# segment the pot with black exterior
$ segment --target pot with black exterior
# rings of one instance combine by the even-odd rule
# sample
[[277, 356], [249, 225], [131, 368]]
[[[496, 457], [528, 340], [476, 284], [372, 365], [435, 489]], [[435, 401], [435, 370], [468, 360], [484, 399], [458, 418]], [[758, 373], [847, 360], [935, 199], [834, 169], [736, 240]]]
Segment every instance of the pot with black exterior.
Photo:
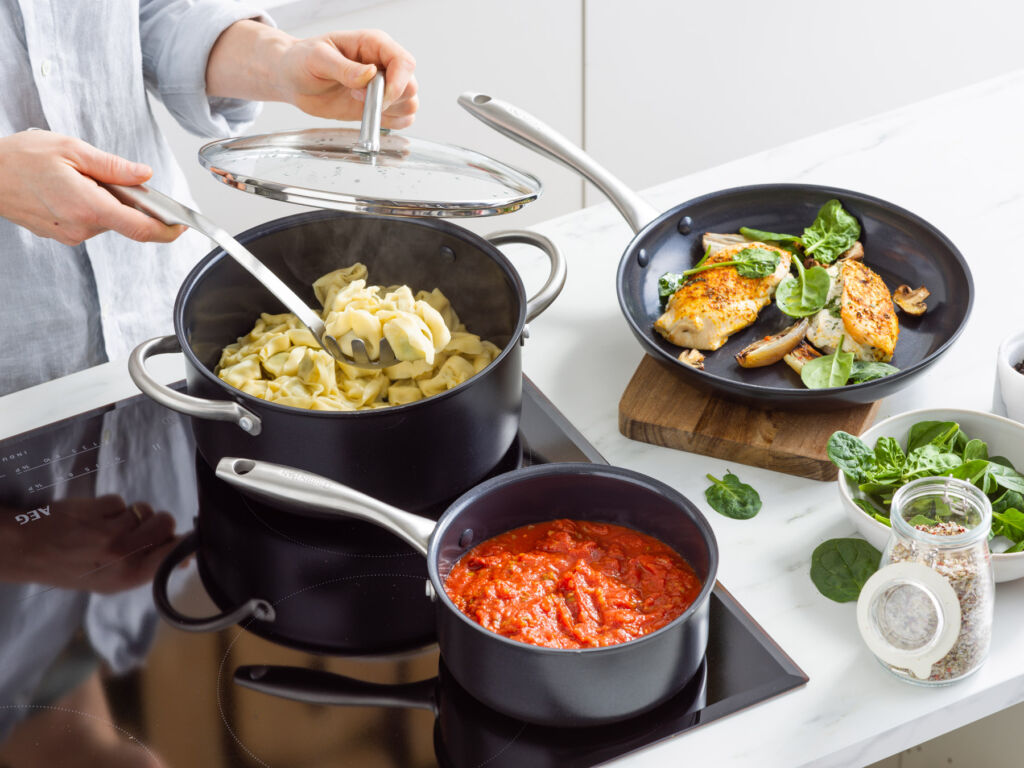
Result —
[[487, 766], [491, 768], [566, 768], [595, 765], [696, 725], [707, 698], [708, 665], [705, 661], [681, 691], [650, 714], [609, 725], [569, 729], [526, 723], [493, 711], [469, 695], [453, 678], [442, 661], [436, 678], [409, 683], [381, 684], [362, 681], [318, 669], [298, 667], [247, 665], [236, 668], [233, 678], [236, 684], [259, 692], [313, 705], [360, 707], [415, 708], [431, 710], [435, 716], [434, 744], [439, 766]]
[[[670, 699], [690, 681], [701, 665], [707, 646], [709, 602], [717, 570], [717, 544], [710, 526], [696, 507], [671, 487], [631, 470], [591, 464], [553, 464], [533, 466], [496, 476], [465, 493], [434, 523], [420, 516], [403, 512], [335, 482], [298, 469], [230, 457], [218, 462], [217, 476], [252, 495], [272, 501], [287, 499], [314, 514], [360, 518], [389, 530], [425, 556], [435, 604], [438, 641], [442, 657], [455, 680], [475, 698], [505, 715], [540, 724], [577, 727], [613, 722], [641, 714]], [[443, 582], [458, 559], [476, 544], [513, 528], [565, 517], [617, 524], [652, 535], [681, 554], [702, 581], [702, 589], [693, 603], [672, 622], [649, 634], [621, 644], [581, 649], [548, 648], [515, 641], [489, 631], [461, 612], [446, 594]]]
[[[280, 313], [284, 308], [250, 274], [218, 248], [203, 258], [185, 279], [174, 306], [174, 335], [146, 341], [133, 351], [129, 364], [130, 376], [144, 393], [167, 407], [190, 416], [198, 450], [211, 467], [223, 456], [242, 455], [261, 460], [294, 465], [343, 482], [413, 512], [460, 495], [495, 467], [512, 444], [518, 429], [522, 393], [521, 348], [527, 322], [542, 312], [557, 295], [565, 281], [565, 265], [557, 249], [547, 238], [527, 231], [495, 233], [487, 239], [440, 219], [405, 219], [360, 213], [317, 211], [284, 218], [250, 229], [236, 238], [313, 307], [313, 283], [320, 275], [361, 260], [367, 266], [371, 284], [407, 284], [415, 290], [441, 288], [469, 330], [499, 345], [501, 352], [485, 370], [446, 392], [405, 405], [351, 412], [310, 411], [272, 403], [241, 392], [220, 379], [215, 372], [222, 348], [249, 332], [261, 312]], [[540, 248], [551, 260], [550, 278], [530, 300], [514, 267], [496, 246], [508, 243], [527, 243]], [[187, 392], [178, 392], [155, 381], [144, 362], [154, 354], [184, 352]]]

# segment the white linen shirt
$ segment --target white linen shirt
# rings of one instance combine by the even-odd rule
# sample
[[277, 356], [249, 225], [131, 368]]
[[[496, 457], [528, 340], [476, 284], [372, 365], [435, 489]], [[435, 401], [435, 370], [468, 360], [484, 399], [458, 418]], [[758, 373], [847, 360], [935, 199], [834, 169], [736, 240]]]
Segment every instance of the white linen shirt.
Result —
[[[35, 127], [79, 138], [107, 152], [151, 165], [154, 172], [150, 185], [191, 206], [185, 179], [153, 118], [147, 98], [155, 95], [187, 130], [200, 136], [221, 137], [239, 132], [256, 117], [260, 105], [232, 99], [209, 99], [205, 92], [205, 71], [209, 53], [220, 33], [237, 20], [255, 18], [270, 23], [259, 10], [231, 0], [0, 0], [0, 137]], [[0, 395], [124, 356], [141, 340], [172, 332], [172, 307], [176, 292], [191, 266], [209, 250], [208, 240], [190, 230], [172, 244], [138, 243], [108, 231], [74, 248], [36, 235], [0, 216], [0, 361]]]

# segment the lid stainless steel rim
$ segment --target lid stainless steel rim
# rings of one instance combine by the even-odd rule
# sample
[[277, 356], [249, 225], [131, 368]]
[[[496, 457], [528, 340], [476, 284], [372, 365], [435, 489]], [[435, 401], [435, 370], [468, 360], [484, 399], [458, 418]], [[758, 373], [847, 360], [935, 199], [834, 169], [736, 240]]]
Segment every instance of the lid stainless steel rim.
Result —
[[921, 562], [900, 562], [883, 567], [870, 577], [862, 589], [857, 602], [857, 622], [862, 638], [875, 656], [886, 665], [907, 670], [919, 681], [927, 681], [931, 674], [932, 666], [951, 651], [961, 630], [961, 609], [957, 595], [947, 580]]
[[316, 128], [219, 140], [204, 145], [199, 151], [199, 162], [221, 181], [237, 189], [266, 197], [313, 207], [400, 216], [456, 217], [480, 217], [510, 213], [538, 198], [542, 186], [535, 177], [482, 154], [457, 146], [426, 141], [380, 129], [384, 78], [379, 72], [368, 87], [361, 128]]

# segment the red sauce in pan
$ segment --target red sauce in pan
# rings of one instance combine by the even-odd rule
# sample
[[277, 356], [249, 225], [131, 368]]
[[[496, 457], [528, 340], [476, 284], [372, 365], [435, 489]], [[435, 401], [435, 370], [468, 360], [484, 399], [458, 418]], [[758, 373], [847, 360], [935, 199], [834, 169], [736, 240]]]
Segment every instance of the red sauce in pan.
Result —
[[692, 568], [672, 548], [650, 536], [618, 525], [562, 519], [521, 527], [486, 540], [465, 554], [456, 564], [444, 584], [447, 595], [462, 612], [486, 628], [510, 639], [541, 646], [567, 649], [606, 646], [632, 640], [663, 627], [684, 612], [701, 591], [702, 583]]

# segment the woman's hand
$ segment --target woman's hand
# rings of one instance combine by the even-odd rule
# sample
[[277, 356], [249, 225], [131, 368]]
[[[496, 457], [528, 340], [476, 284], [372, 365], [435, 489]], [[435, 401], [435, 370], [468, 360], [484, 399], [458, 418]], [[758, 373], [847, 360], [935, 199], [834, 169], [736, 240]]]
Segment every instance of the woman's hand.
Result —
[[343, 31], [300, 40], [266, 25], [246, 20], [231, 25], [220, 37], [211, 51], [206, 72], [208, 96], [287, 102], [314, 116], [342, 120], [357, 120], [361, 118], [366, 87], [379, 68], [386, 74], [382, 126], [398, 130], [412, 124], [418, 104], [414, 57], [384, 32], [377, 30]]
[[76, 245], [96, 235], [111, 230], [137, 241], [171, 242], [185, 230], [180, 226], [171, 227], [118, 201], [95, 181], [127, 185], [138, 185], [149, 179], [153, 173], [149, 167], [102, 151], [80, 140], [47, 131], [31, 130], [0, 137], [0, 216], [28, 229], [37, 235], [57, 240], [67, 245]]

